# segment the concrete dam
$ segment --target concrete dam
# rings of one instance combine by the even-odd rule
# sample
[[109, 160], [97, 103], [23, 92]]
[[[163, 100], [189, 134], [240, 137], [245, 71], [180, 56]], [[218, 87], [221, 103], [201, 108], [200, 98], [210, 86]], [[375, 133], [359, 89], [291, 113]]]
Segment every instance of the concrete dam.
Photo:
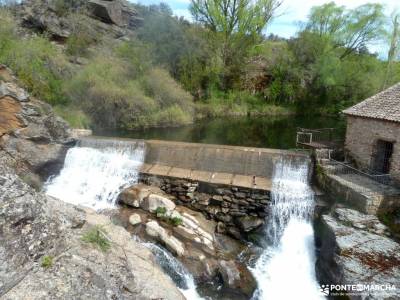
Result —
[[244, 188], [270, 191], [275, 162], [282, 160], [288, 160], [300, 162], [310, 161], [310, 156], [308, 152], [261, 148], [207, 144], [191, 143], [170, 141], [148, 140], [115, 139], [99, 137], [88, 137], [79, 139], [78, 144], [83, 147], [105, 148], [110, 147], [136, 147], [141, 143], [144, 148], [144, 159], [139, 173], [148, 176], [168, 177], [219, 185], [226, 185]]

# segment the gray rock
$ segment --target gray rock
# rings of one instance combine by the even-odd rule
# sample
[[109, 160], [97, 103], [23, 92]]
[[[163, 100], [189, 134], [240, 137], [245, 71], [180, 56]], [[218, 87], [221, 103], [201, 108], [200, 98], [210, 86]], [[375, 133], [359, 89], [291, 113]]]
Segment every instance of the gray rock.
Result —
[[135, 225], [142, 223], [142, 220], [140, 215], [135, 213], [133, 214], [129, 217], [129, 223], [134, 226]]
[[[321, 248], [321, 255], [317, 263], [317, 268], [323, 283], [330, 284], [368, 284], [372, 285], [381, 284], [397, 285], [400, 281], [400, 245], [396, 242], [386, 236], [371, 232], [371, 226], [380, 228], [375, 216], [366, 215], [350, 209], [336, 209], [333, 215], [322, 215], [322, 230], [319, 234], [322, 243]], [[376, 291], [363, 291], [363, 299], [396, 299], [400, 298], [400, 291], [398, 288], [394, 290]], [[360, 299], [360, 297], [349, 295], [350, 299]]]
[[223, 280], [224, 286], [228, 288], [233, 289], [242, 293], [248, 297], [252, 296], [256, 288], [256, 282], [254, 278], [247, 268], [239, 264], [232, 260], [231, 261], [221, 260], [219, 263], [219, 271]]
[[164, 196], [163, 196], [156, 194], [150, 194], [140, 203], [140, 207], [145, 210], [151, 212], [155, 212], [160, 206], [160, 208], [164, 208], [168, 211], [172, 211], [174, 210], [176, 206], [174, 202]]
[[151, 193], [153, 193], [163, 195], [163, 193], [159, 188], [142, 184], [138, 184], [127, 188], [122, 191], [118, 197], [118, 202], [123, 204], [137, 208], [139, 208], [144, 199]]
[[146, 223], [146, 233], [150, 236], [157, 239], [164, 244], [170, 250], [177, 255], [180, 256], [184, 255], [185, 251], [185, 249], [183, 243], [173, 236], [168, 234], [166, 230], [157, 223], [159, 222], [154, 221], [150, 221]]
[[239, 217], [235, 219], [235, 223], [238, 225], [241, 230], [245, 232], [249, 232], [253, 230], [258, 228], [264, 224], [264, 221], [261, 219], [257, 217], [251, 216], [242, 216], [244, 217]]
[[[168, 276], [155, 264], [153, 256], [149, 250], [132, 240], [130, 234], [121, 227], [114, 225], [109, 217], [99, 215], [92, 211], [79, 209], [71, 205], [36, 192], [21, 181], [12, 168], [14, 162], [6, 153], [0, 152], [0, 298], [5, 300], [34, 299], [169, 299], [185, 299]], [[81, 237], [94, 226], [99, 226], [111, 242], [111, 249], [103, 253], [96, 245], [83, 242]], [[42, 267], [43, 256], [52, 256], [52, 263], [47, 267]]]

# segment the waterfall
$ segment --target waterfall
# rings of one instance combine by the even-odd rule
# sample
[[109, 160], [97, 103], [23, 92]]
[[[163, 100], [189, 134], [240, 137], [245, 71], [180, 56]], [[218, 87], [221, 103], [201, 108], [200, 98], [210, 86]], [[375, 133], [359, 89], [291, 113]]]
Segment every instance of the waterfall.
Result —
[[194, 280], [192, 276], [180, 262], [169, 252], [165, 249], [153, 243], [149, 242], [142, 242], [138, 237], [134, 237], [136, 241], [140, 242], [142, 244], [146, 247], [151, 250], [155, 257], [157, 262], [161, 267], [171, 278], [176, 284], [186, 299], [191, 300], [198, 300], [202, 299], [196, 290], [196, 286]]
[[138, 176], [138, 171], [144, 160], [145, 148], [145, 144], [141, 141], [125, 141], [89, 138], [79, 141], [76, 147], [69, 149], [66, 155], [64, 166], [59, 175], [49, 179], [45, 186], [47, 194], [73, 204], [87, 206], [96, 209], [100, 209], [113, 208], [118, 195], [122, 189], [137, 182]]
[[271, 195], [272, 201], [271, 210], [265, 230], [266, 238], [270, 244], [261, 255], [252, 271], [258, 283], [258, 288], [253, 298], [258, 300], [267, 299], [305, 299], [309, 300], [322, 299], [315, 273], [315, 255], [314, 234], [311, 219], [314, 206], [314, 195], [308, 183], [309, 164], [282, 160], [275, 164]]

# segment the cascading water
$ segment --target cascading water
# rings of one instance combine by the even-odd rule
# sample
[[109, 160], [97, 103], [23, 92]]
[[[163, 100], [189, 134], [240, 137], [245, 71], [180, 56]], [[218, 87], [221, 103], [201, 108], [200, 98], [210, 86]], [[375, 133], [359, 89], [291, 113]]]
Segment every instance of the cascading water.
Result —
[[258, 283], [258, 288], [253, 298], [259, 300], [266, 299], [270, 300], [283, 299], [305, 299], [310, 300], [323, 298], [320, 293], [315, 272], [315, 255], [314, 234], [311, 219], [314, 206], [314, 195], [308, 183], [309, 164], [282, 160], [275, 165], [271, 196], [272, 200], [271, 212], [266, 227], [266, 238], [271, 244], [261, 255], [252, 271]]
[[188, 300], [198, 300], [202, 299], [196, 290], [196, 286], [194, 280], [192, 276], [186, 269], [173, 255], [163, 248], [153, 243], [149, 242], [143, 242], [137, 237], [134, 238], [141, 243], [146, 247], [151, 250], [155, 257], [157, 262], [162, 268], [171, 278], [175, 282], [182, 293]]
[[69, 203], [91, 207], [95, 209], [104, 209], [114, 207], [116, 199], [121, 189], [137, 182], [138, 176], [138, 171], [144, 160], [145, 146], [143, 142], [139, 141], [122, 141], [90, 138], [79, 141], [77, 146], [68, 150], [63, 168], [58, 176], [49, 179], [46, 185], [46, 193]]

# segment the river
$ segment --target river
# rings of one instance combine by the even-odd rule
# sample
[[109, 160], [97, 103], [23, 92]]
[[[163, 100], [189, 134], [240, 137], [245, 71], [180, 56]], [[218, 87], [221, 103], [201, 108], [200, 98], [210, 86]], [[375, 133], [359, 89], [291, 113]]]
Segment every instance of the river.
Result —
[[243, 146], [260, 147], [282, 149], [291, 149], [296, 147], [295, 139], [297, 127], [310, 128], [337, 128], [336, 137], [343, 138], [345, 131], [345, 123], [343, 117], [312, 116], [290, 115], [291, 116], [268, 117], [236, 117], [209, 119], [202, 120], [190, 125], [173, 128], [157, 128], [135, 131], [100, 131], [94, 132], [98, 135], [113, 137], [122, 137], [138, 139], [155, 139], [201, 143]]
[[[266, 246], [254, 265], [249, 266], [259, 286], [253, 296], [253, 300], [278, 299], [297, 299], [299, 295], [303, 299], [323, 299], [320, 294], [315, 272], [315, 250], [312, 220], [314, 201], [313, 192], [309, 185], [309, 161], [298, 162], [292, 158], [274, 162], [274, 174], [272, 179], [271, 204], [271, 214], [267, 217], [264, 235]], [[100, 140], [93, 139], [88, 141], [83, 140], [75, 147], [68, 151], [64, 166], [59, 175], [50, 179], [46, 185], [46, 193], [68, 202], [91, 207], [98, 210], [116, 207], [116, 199], [121, 189], [137, 182], [138, 170], [144, 159], [145, 149], [142, 141]], [[338, 127], [337, 136], [342, 138], [344, 127], [342, 118], [304, 118], [297, 116], [288, 116], [283, 118], [243, 118], [206, 120], [190, 126], [168, 129], [154, 129], [136, 132], [108, 132], [108, 136], [177, 140], [182, 141], [289, 149], [295, 147], [296, 127], [316, 128], [325, 127]], [[200, 299], [192, 276], [183, 265], [163, 248], [152, 244], [147, 244], [155, 254], [161, 266], [177, 284], [187, 299]]]

